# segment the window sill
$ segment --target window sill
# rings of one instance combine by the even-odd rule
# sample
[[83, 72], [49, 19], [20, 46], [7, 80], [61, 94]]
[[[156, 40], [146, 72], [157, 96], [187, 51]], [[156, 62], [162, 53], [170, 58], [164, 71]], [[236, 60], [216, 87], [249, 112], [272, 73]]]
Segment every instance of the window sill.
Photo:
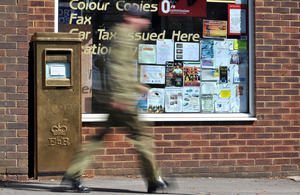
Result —
[[[140, 120], [145, 121], [172, 121], [176, 122], [181, 121], [257, 121], [256, 117], [251, 114], [247, 113], [210, 113], [212, 114], [204, 113], [172, 113], [164, 113], [160, 114], [139, 114], [139, 116]], [[82, 122], [104, 122], [108, 119], [108, 114], [83, 114], [82, 117]]]

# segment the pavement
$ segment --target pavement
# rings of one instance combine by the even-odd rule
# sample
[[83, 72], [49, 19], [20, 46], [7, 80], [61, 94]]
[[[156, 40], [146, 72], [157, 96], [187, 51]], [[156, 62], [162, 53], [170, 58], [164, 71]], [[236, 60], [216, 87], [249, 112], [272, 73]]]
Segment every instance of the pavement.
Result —
[[[260, 179], [248, 178], [198, 178], [194, 177], [186, 178], [181, 177], [176, 179], [170, 178], [164, 178], [174, 183], [175, 182], [177, 187], [159, 194], [165, 193], [179, 195], [188, 195], [192, 194], [201, 195], [300, 195], [300, 181], [287, 178], [282, 179], [272, 178]], [[82, 181], [84, 185], [91, 188], [90, 194], [115, 195], [138, 195], [147, 194], [145, 184], [141, 178], [117, 177], [101, 177], [97, 176], [92, 178], [83, 178]], [[63, 191], [59, 179], [48, 179], [30, 180], [23, 182], [0, 181], [0, 194], [7, 195], [53, 195], [60, 194], [64, 195], [75, 194], [79, 194], [72, 191]]]

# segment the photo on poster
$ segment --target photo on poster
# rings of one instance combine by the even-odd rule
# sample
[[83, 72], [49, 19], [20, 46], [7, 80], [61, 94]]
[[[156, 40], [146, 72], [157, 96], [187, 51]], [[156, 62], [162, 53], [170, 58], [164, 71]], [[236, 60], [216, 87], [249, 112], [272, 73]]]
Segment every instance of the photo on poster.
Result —
[[166, 62], [166, 76], [165, 74], [166, 82], [166, 87], [182, 87], [183, 85], [183, 62], [178, 62], [179, 61], [175, 62]]
[[200, 86], [201, 76], [201, 71], [200, 66], [201, 68], [200, 62], [184, 62], [183, 67], [183, 74], [184, 86]]
[[138, 57], [138, 62], [144, 64], [156, 64], [156, 45], [152, 44], [139, 44]]
[[183, 99], [182, 92], [182, 88], [180, 87], [168, 87], [166, 88], [165, 89], [165, 112], [182, 112], [182, 106], [183, 108], [182, 99]]
[[165, 84], [165, 66], [160, 66], [144, 65], [140, 65], [140, 81], [141, 83], [150, 84]]
[[147, 112], [150, 113], [163, 113], [165, 109], [164, 105], [165, 89], [163, 88], [152, 88], [150, 90], [152, 91], [147, 93]]
[[165, 39], [163, 40], [157, 40], [156, 43], [156, 49], [157, 53], [156, 58], [157, 59], [156, 64], [164, 64], [168, 61], [174, 61], [174, 41], [170, 39]]
[[198, 87], [183, 87], [182, 91], [183, 95], [183, 102], [182, 106], [183, 108], [183, 112], [200, 112], [200, 88]]
[[227, 21], [209, 20], [203, 20], [203, 37], [208, 38], [226, 38], [227, 36]]
[[236, 51], [231, 51], [230, 56], [230, 64], [240, 64], [239, 52], [235, 50]]
[[175, 60], [179, 60], [194, 61], [199, 61], [200, 50], [200, 46], [199, 43], [180, 42], [179, 42], [175, 42]]

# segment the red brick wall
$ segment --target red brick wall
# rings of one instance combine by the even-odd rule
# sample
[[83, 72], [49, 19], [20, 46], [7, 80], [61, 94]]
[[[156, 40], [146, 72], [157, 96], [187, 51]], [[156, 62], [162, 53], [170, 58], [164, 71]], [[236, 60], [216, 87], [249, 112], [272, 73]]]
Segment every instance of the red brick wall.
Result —
[[28, 0], [29, 7], [28, 10], [28, 20], [29, 18], [28, 29], [29, 35], [31, 36], [36, 32], [54, 32], [54, 10], [55, 4], [54, 0]]
[[25, 0], [1, 0], [0, 7], [0, 180], [24, 180], [28, 178], [28, 67], [28, 58], [29, 40], [34, 32], [54, 32], [54, 0], [37, 1]]
[[28, 0], [2, 0], [0, 6], [0, 175], [0, 179], [7, 179], [11, 180], [16, 179], [22, 180], [27, 178], [28, 168], [27, 169], [28, 149], [28, 141], [27, 137], [28, 121], [28, 78], [27, 80], [28, 74], [28, 41], [28, 31], [27, 27], [28, 23], [27, 10]]

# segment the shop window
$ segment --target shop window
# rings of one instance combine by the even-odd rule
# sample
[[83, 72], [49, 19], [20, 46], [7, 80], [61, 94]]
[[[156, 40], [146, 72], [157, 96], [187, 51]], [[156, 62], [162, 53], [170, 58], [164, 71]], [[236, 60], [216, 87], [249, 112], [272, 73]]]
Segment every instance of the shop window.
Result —
[[[150, 12], [152, 24], [149, 30], [136, 35], [131, 38], [141, 39], [141, 44], [137, 46], [138, 58], [136, 64], [136, 71], [135, 76], [138, 82], [148, 85], [156, 95], [140, 94], [138, 111], [142, 120], [163, 121], [218, 121], [237, 120], [248, 121], [255, 120], [253, 109], [253, 38], [252, 9], [253, 0], [150, 0], [146, 1], [137, 1], [136, 5]], [[83, 121], [98, 121], [105, 120], [107, 111], [105, 102], [109, 85], [109, 81], [107, 77], [106, 62], [107, 56], [110, 51], [109, 44], [114, 37], [110, 29], [116, 22], [120, 21], [123, 11], [118, 7], [118, 3], [124, 1], [94, 0], [58, 0], [57, 27], [59, 32], [79, 33], [83, 40], [82, 55], [82, 91]], [[124, 0], [131, 7], [135, 1]]]

